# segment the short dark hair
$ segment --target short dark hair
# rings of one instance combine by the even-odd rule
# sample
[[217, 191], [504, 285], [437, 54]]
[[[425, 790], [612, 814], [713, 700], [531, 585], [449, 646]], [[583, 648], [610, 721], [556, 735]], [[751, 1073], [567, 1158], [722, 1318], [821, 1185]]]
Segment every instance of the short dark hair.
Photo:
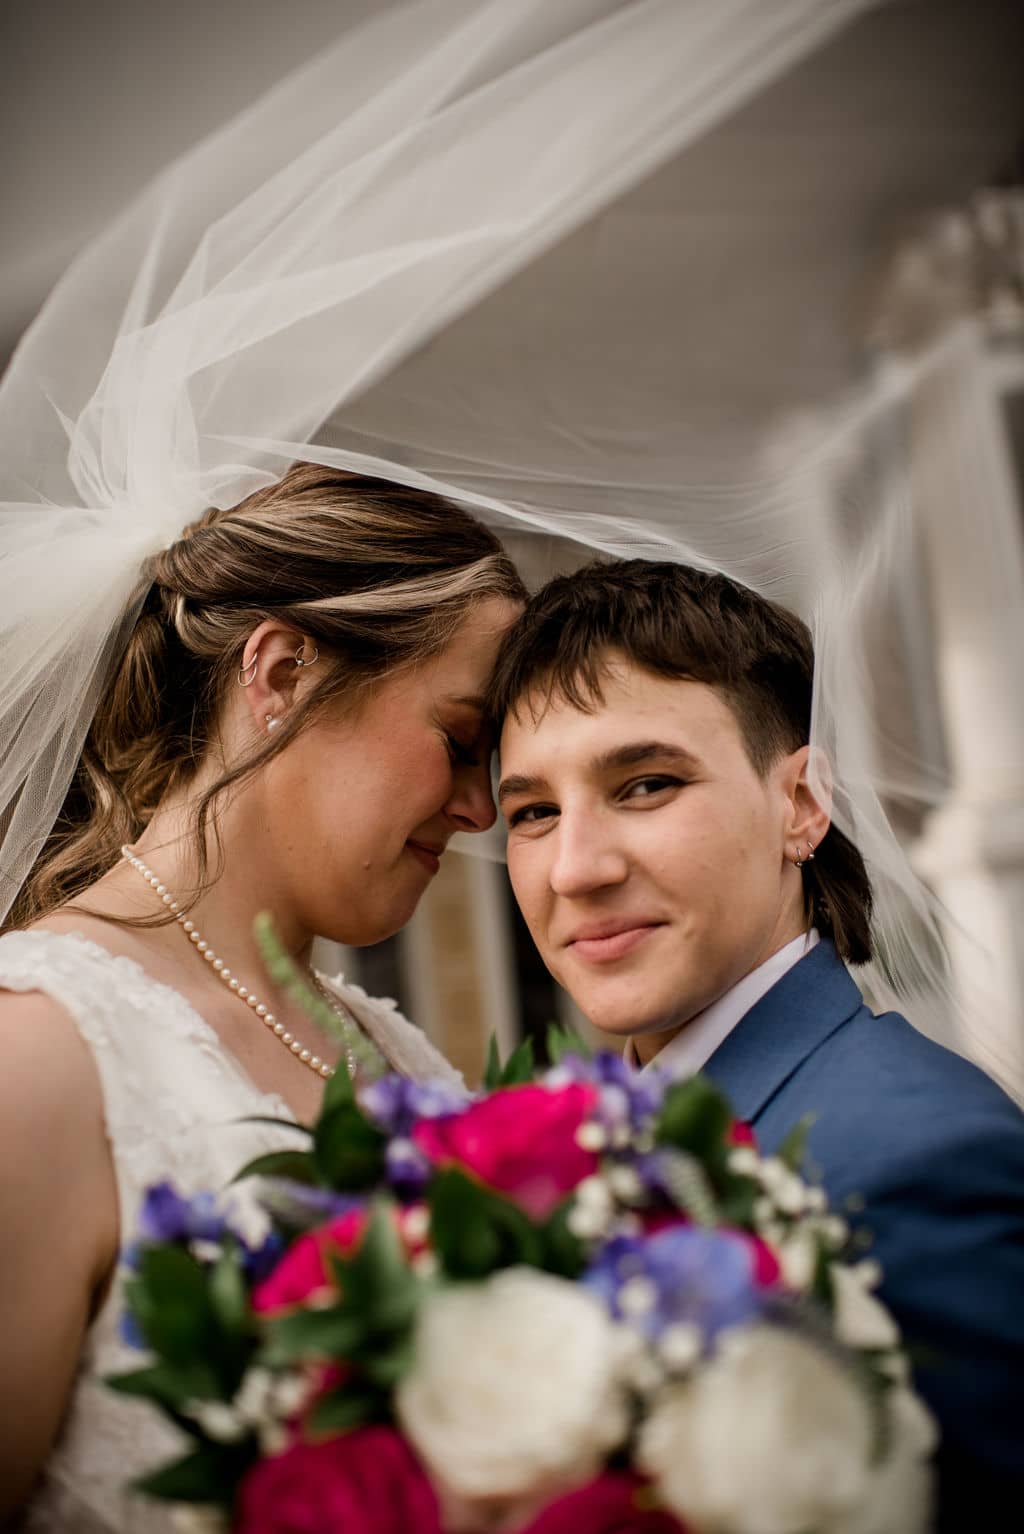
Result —
[[[499, 725], [531, 692], [564, 699], [584, 713], [602, 704], [602, 678], [612, 651], [655, 675], [701, 682], [713, 688], [732, 709], [753, 769], [762, 777], [779, 757], [809, 743], [815, 653], [809, 629], [795, 614], [723, 575], [675, 563], [639, 560], [597, 562], [548, 583], [532, 598], [503, 641], [489, 691], [489, 710]], [[865, 963], [872, 957], [872, 888], [861, 852], [833, 825], [802, 872], [817, 926], [848, 963]]]

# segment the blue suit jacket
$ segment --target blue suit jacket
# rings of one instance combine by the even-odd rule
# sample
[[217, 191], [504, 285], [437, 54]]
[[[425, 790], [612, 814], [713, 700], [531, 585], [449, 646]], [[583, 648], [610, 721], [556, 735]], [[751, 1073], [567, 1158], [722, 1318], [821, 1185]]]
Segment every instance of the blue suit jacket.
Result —
[[916, 1383], [939, 1419], [944, 1439], [939, 1461], [940, 1528], [951, 1532], [978, 1526], [978, 1514], [1000, 1495], [1024, 1494], [1024, 1113], [979, 1069], [921, 1035], [900, 1014], [873, 1015], [831, 943], [822, 941], [753, 1006], [709, 1060], [705, 1072], [726, 1092], [739, 1115], [753, 1124], [763, 1149], [772, 1151], [803, 1114], [818, 1115], [809, 1137], [809, 1154], [838, 1213], [850, 1195], [863, 1197], [865, 1208], [850, 1221], [868, 1230], [885, 1275], [881, 1292], [902, 1327], [905, 1344], [923, 1359], [915, 1369]]

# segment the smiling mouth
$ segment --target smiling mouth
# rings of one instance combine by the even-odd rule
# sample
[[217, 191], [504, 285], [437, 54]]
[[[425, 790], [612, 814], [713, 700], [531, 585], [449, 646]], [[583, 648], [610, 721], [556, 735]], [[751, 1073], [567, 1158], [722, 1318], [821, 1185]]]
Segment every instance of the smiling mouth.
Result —
[[641, 923], [601, 935], [579, 937], [566, 944], [567, 951], [587, 963], [598, 964], [613, 962], [632, 953], [649, 937], [663, 926], [662, 922]]
[[407, 848], [432, 875], [438, 872], [440, 865], [440, 857], [445, 848], [438, 849], [409, 839], [406, 844]]

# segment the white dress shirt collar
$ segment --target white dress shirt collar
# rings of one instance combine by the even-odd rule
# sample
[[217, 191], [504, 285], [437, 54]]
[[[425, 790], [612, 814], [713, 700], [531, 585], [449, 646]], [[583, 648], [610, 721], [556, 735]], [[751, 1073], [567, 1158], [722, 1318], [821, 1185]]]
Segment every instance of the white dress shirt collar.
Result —
[[[812, 928], [784, 946], [705, 1009], [689, 1020], [649, 1062], [679, 1077], [689, 1076], [701, 1070], [715, 1051], [742, 1018], [794, 965], [814, 948], [821, 939], [817, 930]], [[623, 1058], [636, 1069], [639, 1065], [633, 1038], [626, 1040]]]

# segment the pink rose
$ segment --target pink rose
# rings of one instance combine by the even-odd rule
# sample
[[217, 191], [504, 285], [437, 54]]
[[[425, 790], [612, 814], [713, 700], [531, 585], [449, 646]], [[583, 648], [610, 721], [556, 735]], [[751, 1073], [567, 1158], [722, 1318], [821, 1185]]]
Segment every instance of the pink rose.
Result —
[[727, 1134], [727, 1140], [731, 1146], [748, 1146], [756, 1150], [758, 1146], [755, 1134], [749, 1123], [737, 1119], [731, 1125]]
[[598, 1154], [579, 1147], [575, 1136], [599, 1099], [595, 1087], [575, 1082], [557, 1091], [531, 1084], [502, 1089], [455, 1116], [421, 1121], [414, 1129], [415, 1143], [436, 1166], [459, 1165], [495, 1190], [510, 1195], [532, 1218], [543, 1221], [578, 1183], [598, 1169]]
[[361, 1207], [349, 1210], [320, 1227], [299, 1237], [287, 1251], [269, 1275], [252, 1292], [252, 1307], [257, 1313], [276, 1312], [296, 1306], [322, 1291], [334, 1289], [328, 1262], [328, 1255], [348, 1256], [356, 1247], [365, 1227], [367, 1217], [365, 1209]]
[[667, 1229], [691, 1225], [692, 1221], [687, 1216], [676, 1210], [654, 1209], [640, 1211], [639, 1217], [643, 1228], [643, 1233], [648, 1236], [653, 1236]]
[[[330, 1256], [349, 1257], [358, 1247], [367, 1224], [368, 1211], [365, 1205], [349, 1210], [296, 1240], [266, 1279], [255, 1288], [252, 1295], [252, 1307], [258, 1313], [276, 1312], [294, 1307], [321, 1293], [333, 1294], [335, 1287], [328, 1260]], [[408, 1256], [413, 1256], [426, 1245], [424, 1212], [421, 1204], [393, 1209], [393, 1217]]]
[[316, 1443], [297, 1442], [279, 1455], [260, 1460], [242, 1481], [235, 1507], [234, 1534], [341, 1534], [441, 1534], [437, 1502], [429, 1482], [405, 1440], [389, 1426], [369, 1426]]
[[652, 1499], [643, 1482], [628, 1473], [605, 1472], [589, 1483], [551, 1503], [522, 1530], [521, 1534], [611, 1534], [685, 1534], [684, 1526], [668, 1511], [643, 1504]]
[[781, 1267], [778, 1257], [772, 1248], [760, 1238], [737, 1233], [747, 1247], [751, 1261], [754, 1281], [759, 1288], [774, 1288], [779, 1284], [781, 1277]]

